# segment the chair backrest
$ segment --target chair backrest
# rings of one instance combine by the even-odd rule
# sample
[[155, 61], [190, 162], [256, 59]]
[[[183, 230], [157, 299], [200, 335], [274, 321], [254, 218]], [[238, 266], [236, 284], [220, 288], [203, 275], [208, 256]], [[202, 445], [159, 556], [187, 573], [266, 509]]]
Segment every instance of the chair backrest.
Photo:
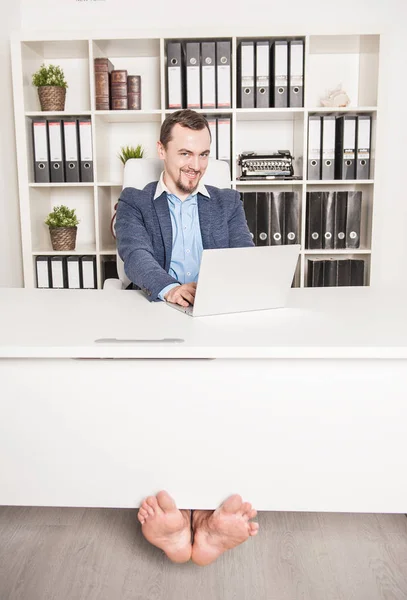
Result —
[[[158, 158], [147, 158], [145, 159], [130, 159], [126, 161], [124, 169], [123, 182], [123, 189], [127, 187], [133, 187], [139, 189], [143, 189], [148, 183], [159, 180], [163, 167], [163, 161]], [[220, 188], [231, 188], [230, 172], [230, 168], [227, 162], [214, 159], [209, 159], [207, 169], [202, 179], [203, 183]], [[119, 278], [125, 288], [131, 283], [124, 271], [124, 263], [116, 252], [117, 260], [117, 269]]]

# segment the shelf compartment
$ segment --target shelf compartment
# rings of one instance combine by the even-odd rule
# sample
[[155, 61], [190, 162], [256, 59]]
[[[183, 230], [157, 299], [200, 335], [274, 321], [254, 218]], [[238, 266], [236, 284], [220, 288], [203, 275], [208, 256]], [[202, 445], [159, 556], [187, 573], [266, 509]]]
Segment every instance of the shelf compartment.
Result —
[[348, 108], [377, 106], [379, 53], [379, 35], [311, 35], [309, 41], [309, 52], [307, 57], [306, 80], [306, 106], [319, 107], [321, 98], [326, 96], [329, 90], [333, 90], [340, 84], [351, 100]]
[[[93, 188], [61, 188], [49, 187], [47, 188], [30, 188], [30, 211], [32, 246], [32, 252], [36, 254], [42, 253], [44, 254], [53, 253], [50, 237], [49, 228], [44, 222], [49, 213], [53, 210], [54, 206], [63, 205], [76, 209], [76, 214], [80, 222], [77, 229], [76, 247], [81, 254], [84, 247], [94, 253], [96, 249], [94, 207], [94, 192]], [[67, 252], [68, 255], [73, 252]]]
[[[373, 194], [374, 190], [372, 185], [359, 182], [354, 182], [350, 181], [346, 182], [335, 182], [331, 185], [327, 185], [327, 191], [362, 191], [361, 221], [360, 238], [360, 249], [355, 249], [359, 254], [359, 251], [370, 253], [370, 249], [372, 245], [372, 230], [373, 208]], [[314, 185], [314, 181], [313, 184], [308, 184], [306, 190], [307, 192], [316, 191], [320, 192], [325, 191], [320, 185]], [[341, 249], [340, 253], [352, 253], [354, 249]], [[313, 252], [306, 248], [305, 253]], [[344, 189], [343, 183], [347, 183], [346, 189]], [[317, 253], [321, 252], [320, 250], [316, 250]]]
[[[111, 62], [116, 70], [121, 69], [127, 69], [128, 75], [141, 75], [141, 107], [143, 111], [159, 110], [161, 106], [160, 63], [160, 39], [134, 39], [104, 40], [98, 39], [93, 41], [93, 52], [94, 58], [108, 58]], [[119, 112], [134, 112], [132, 111], [116, 111]], [[92, 64], [92, 73], [94, 73], [94, 67]]]
[[[43, 63], [47, 65], [52, 64], [60, 66], [64, 72], [68, 87], [66, 91], [65, 114], [90, 110], [89, 56], [89, 43], [84, 40], [76, 40], [72, 41], [64, 40], [63, 41], [25, 42], [21, 43], [22, 53], [22, 69], [24, 104], [25, 111], [40, 111], [40, 104], [37, 89], [32, 83], [32, 76], [40, 67]], [[55, 116], [58, 113], [51, 113]]]
[[[370, 149], [371, 147], [370, 156], [370, 170], [369, 174], [370, 178], [369, 180], [360, 180], [360, 182], [373, 182], [375, 173], [376, 151], [377, 114], [377, 110], [357, 109], [350, 109], [347, 112], [359, 115], [368, 114], [371, 118], [371, 130]], [[341, 116], [341, 111], [331, 108], [327, 111], [323, 111], [317, 110], [309, 111], [309, 116], [322, 114], [323, 115], [329, 114], [336, 118]], [[339, 183], [347, 180], [329, 180]], [[309, 131], [309, 120], [307, 116], [307, 128]]]
[[288, 113], [287, 120], [269, 120], [259, 119], [251, 120], [252, 114], [250, 114], [249, 119], [240, 120], [236, 121], [235, 141], [236, 175], [240, 176], [241, 170], [238, 164], [238, 157], [242, 152], [252, 151], [258, 153], [267, 153], [274, 152], [278, 150], [289, 150], [294, 158], [293, 164], [294, 168], [294, 175], [303, 176], [304, 127], [304, 113]]
[[141, 144], [144, 149], [144, 158], [152, 158], [157, 156], [157, 142], [159, 138], [160, 128], [160, 122], [106, 122], [103, 117], [95, 116], [96, 126], [96, 171], [98, 179], [102, 181], [115, 181], [119, 182], [123, 180], [123, 165], [121, 161], [118, 157], [121, 147], [129, 145], [134, 146]]
[[[364, 273], [364, 286], [370, 286], [371, 268], [371, 258], [370, 253], [361, 253], [350, 250], [347, 252], [336, 253], [332, 251], [325, 253], [323, 251], [310, 255], [306, 254], [304, 258], [304, 287], [307, 287], [308, 273], [308, 258], [319, 260], [327, 260], [327, 258], [332, 258], [335, 260], [351, 259], [358, 260], [364, 260], [365, 264]], [[317, 287], [323, 287], [322, 285]]]
[[[79, 117], [78, 113], [51, 113], [47, 112], [41, 113], [25, 113], [25, 128], [26, 144], [27, 158], [28, 174], [29, 180], [28, 184], [30, 188], [35, 187], [70, 187], [68, 188], [77, 187], [93, 187], [95, 182], [55, 182], [39, 183], [35, 182], [34, 169], [34, 157], [32, 123], [32, 119], [36, 116], [43, 117], [49, 115], [49, 116], [60, 115], [64, 117]], [[92, 123], [92, 134], [94, 134], [94, 123]], [[90, 115], [90, 111], [85, 114]]]

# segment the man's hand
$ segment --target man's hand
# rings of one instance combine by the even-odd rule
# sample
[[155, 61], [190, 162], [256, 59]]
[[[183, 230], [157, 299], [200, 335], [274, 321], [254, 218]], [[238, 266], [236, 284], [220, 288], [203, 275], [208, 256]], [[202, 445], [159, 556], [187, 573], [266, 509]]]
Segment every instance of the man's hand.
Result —
[[165, 300], [169, 302], [178, 304], [182, 306], [186, 307], [190, 304], [193, 305], [197, 286], [196, 282], [191, 282], [173, 288], [164, 296]]

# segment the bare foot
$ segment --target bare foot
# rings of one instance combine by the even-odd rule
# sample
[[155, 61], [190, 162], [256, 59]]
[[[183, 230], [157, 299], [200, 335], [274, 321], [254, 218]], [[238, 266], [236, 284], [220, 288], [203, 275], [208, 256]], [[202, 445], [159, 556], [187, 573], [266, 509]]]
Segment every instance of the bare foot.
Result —
[[190, 510], [178, 510], [174, 501], [166, 491], [161, 491], [155, 496], [149, 496], [143, 502], [138, 512], [138, 518], [142, 526], [142, 531], [145, 538], [152, 544], [163, 550], [170, 560], [179, 563], [187, 562], [191, 557], [192, 548], [191, 543], [190, 514]]
[[247, 540], [251, 536], [255, 536], [258, 532], [258, 523], [248, 521], [257, 515], [257, 511], [252, 508], [251, 504], [242, 502], [242, 498], [238, 495], [231, 495], [216, 511], [194, 511], [193, 518], [194, 541], [192, 549], [192, 561], [201, 566], [207, 565], [214, 561], [225, 551], [233, 548]]

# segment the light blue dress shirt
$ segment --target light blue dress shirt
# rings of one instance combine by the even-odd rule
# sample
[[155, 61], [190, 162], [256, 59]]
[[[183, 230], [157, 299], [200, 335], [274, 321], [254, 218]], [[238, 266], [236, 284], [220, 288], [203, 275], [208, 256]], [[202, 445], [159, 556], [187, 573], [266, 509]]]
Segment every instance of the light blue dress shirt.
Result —
[[[170, 215], [173, 235], [172, 244], [172, 252], [169, 271], [169, 274], [183, 284], [197, 281], [199, 272], [203, 248], [199, 219], [197, 196], [198, 192], [209, 197], [209, 193], [203, 184], [200, 183], [197, 190], [194, 194], [189, 196], [183, 201], [169, 191], [164, 184], [163, 175], [162, 173], [154, 196], [157, 197], [164, 191], [166, 192]], [[173, 283], [162, 289], [158, 296], [162, 301], [168, 291], [179, 284]]]

